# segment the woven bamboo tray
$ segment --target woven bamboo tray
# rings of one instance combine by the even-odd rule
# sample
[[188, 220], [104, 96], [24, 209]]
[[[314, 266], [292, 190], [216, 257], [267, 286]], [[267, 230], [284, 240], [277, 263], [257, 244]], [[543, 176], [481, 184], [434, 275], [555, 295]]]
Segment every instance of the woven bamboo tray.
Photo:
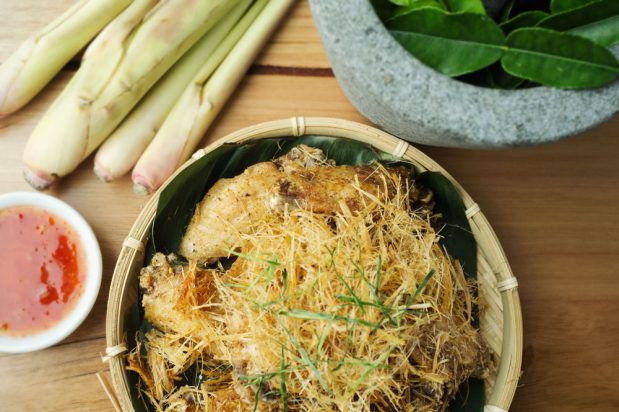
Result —
[[266, 138], [311, 135], [319, 135], [352, 139], [369, 144], [377, 149], [413, 162], [420, 171], [438, 171], [451, 180], [460, 192], [478, 247], [478, 276], [481, 313], [480, 317], [481, 331], [494, 356], [498, 366], [496, 373], [485, 381], [486, 403], [485, 412], [500, 412], [508, 410], [512, 401], [521, 371], [522, 349], [522, 320], [516, 279], [513, 275], [503, 250], [494, 232], [479, 207], [457, 182], [437, 163], [407, 143], [377, 129], [358, 123], [336, 119], [295, 117], [291, 119], [263, 123], [237, 131], [196, 152], [192, 158], [184, 164], [148, 202], [137, 219], [124, 243], [114, 271], [109, 297], [106, 324], [107, 349], [103, 360], [109, 363], [114, 390], [102, 382], [116, 410], [133, 411], [127, 376], [125, 354], [127, 350], [125, 321], [131, 306], [135, 304], [138, 296], [138, 274], [144, 263], [144, 249], [155, 215], [160, 192], [179, 172], [204, 155], [225, 143], [242, 143]]

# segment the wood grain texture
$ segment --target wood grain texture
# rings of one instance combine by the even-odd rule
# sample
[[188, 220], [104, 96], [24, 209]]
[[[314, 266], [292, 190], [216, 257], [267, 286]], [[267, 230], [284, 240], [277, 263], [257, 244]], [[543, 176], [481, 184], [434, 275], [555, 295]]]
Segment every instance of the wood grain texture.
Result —
[[[287, 17], [288, 23], [283, 25], [269, 42], [268, 46], [255, 63], [259, 65], [286, 67], [329, 68], [329, 63], [323, 49], [317, 32], [314, 27], [310, 10], [305, 0], [300, 2], [300, 6], [292, 8]], [[0, 34], [0, 62], [10, 55], [20, 43], [41, 29], [77, 1], [75, 0], [56, 0], [43, 2], [34, 0], [0, 0]]]
[[[616, 348], [619, 337], [619, 243], [619, 118], [570, 140], [541, 147], [502, 151], [462, 150], [420, 147], [449, 171], [478, 202], [500, 238], [519, 282], [524, 316], [525, 350], [522, 385], [517, 392], [511, 411], [619, 411], [619, 359]], [[97, 303], [87, 320], [73, 335], [55, 347], [32, 354], [0, 356], [0, 411], [113, 411], [93, 373], [105, 369], [98, 356], [104, 349], [105, 308], [112, 270], [123, 240], [146, 199], [133, 195], [128, 177], [106, 185], [98, 181], [92, 172], [92, 157], [50, 193], [73, 205], [92, 224], [103, 250], [104, 273], [102, 287]], [[313, 25], [306, 1], [298, 3], [219, 118], [204, 139], [204, 143], [256, 122], [301, 115], [332, 116], [358, 121], [365, 121], [346, 99], [333, 77]], [[72, 74], [69, 70], [61, 75], [23, 111], [0, 121], [0, 193], [30, 189], [21, 177], [21, 155], [26, 139], [43, 112]], [[66, 8], [73, 0], [0, 0], [0, 61], [11, 52], [18, 42]]]

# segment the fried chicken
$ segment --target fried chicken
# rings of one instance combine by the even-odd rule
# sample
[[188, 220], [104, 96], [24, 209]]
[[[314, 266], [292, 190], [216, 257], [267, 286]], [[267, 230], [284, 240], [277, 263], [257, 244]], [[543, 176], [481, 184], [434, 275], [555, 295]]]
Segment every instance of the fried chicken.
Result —
[[379, 190], [394, 191], [393, 185], [389, 186], [386, 182], [393, 179], [384, 179], [386, 173], [400, 175], [403, 183], [410, 172], [406, 167], [385, 168], [374, 165], [353, 166], [345, 165], [336, 166], [321, 150], [301, 145], [294, 148], [287, 154], [270, 162], [259, 163], [249, 167], [241, 175], [228, 179], [220, 179], [209, 191], [197, 207], [180, 245], [180, 254], [189, 259], [201, 261], [211, 261], [228, 255], [242, 234], [250, 232], [266, 215], [296, 208], [310, 209], [319, 214], [333, 214], [341, 211], [342, 202], [353, 212], [360, 209], [363, 200], [354, 184], [358, 181], [359, 190], [375, 196]]

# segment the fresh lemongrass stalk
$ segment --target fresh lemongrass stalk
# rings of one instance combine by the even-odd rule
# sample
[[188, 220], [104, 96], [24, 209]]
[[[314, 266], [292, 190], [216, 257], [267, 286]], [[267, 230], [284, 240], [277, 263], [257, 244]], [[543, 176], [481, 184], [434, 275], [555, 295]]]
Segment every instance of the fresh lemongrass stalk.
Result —
[[[39, 190], [48, 188], [58, 174], [68, 173], [67, 164], [72, 163], [86, 151], [90, 132], [88, 125], [88, 118], [92, 109], [92, 99], [86, 97], [99, 93], [107, 78], [111, 77], [124, 52], [124, 44], [146, 16], [156, 7], [160, 0], [136, 0], [102, 31], [85, 51], [80, 68], [38, 123], [26, 145], [23, 157], [25, 179], [30, 185]], [[92, 90], [88, 90], [89, 81]], [[67, 159], [59, 158], [64, 155]], [[68, 120], [63, 126], [62, 122]]]
[[[241, 33], [240, 25], [254, 19], [250, 26], [214, 73], [210, 77], [208, 68], [212, 61], [207, 61], [204, 70], [196, 76], [169, 114], [161, 128], [136, 165], [132, 174], [135, 192], [139, 194], [147, 194], [157, 189], [192, 153], [208, 128], [229, 98], [291, 4], [294, 0], [258, 0], [234, 30]], [[225, 41], [234, 37], [232, 33]]]
[[43, 89], [46, 84], [89, 42], [111, 21], [129, 5], [134, 0], [82, 0], [76, 4], [36, 34], [28, 39], [10, 56], [0, 66], [0, 117], [15, 112], [26, 104]]
[[[206, 59], [213, 54], [254, 0], [242, 0], [235, 8], [189, 50], [148, 93], [139, 103], [121, 124], [101, 146], [98, 150], [95, 158], [94, 172], [102, 180], [108, 182], [129, 172], [161, 126], [176, 101], [193, 78], [202, 67]], [[225, 56], [222, 52], [213, 57], [215, 65], [219, 65]], [[226, 54], [233, 45], [231, 43]]]
[[227, 13], [237, 4], [238, 0], [136, 0], [97, 37], [85, 54], [82, 66], [68, 85], [39, 122], [29, 140], [24, 151], [25, 178], [36, 189], [47, 189], [56, 178], [70, 173], [105, 140], [144, 95], [168, 70], [172, 65]]

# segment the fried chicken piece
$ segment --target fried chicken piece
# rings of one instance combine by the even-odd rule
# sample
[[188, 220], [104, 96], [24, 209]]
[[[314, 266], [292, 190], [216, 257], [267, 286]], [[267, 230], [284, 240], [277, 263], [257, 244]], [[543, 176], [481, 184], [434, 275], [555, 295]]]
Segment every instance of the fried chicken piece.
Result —
[[[213, 304], [218, 295], [214, 293], [213, 276], [217, 276], [216, 270], [200, 270], [195, 266], [184, 265], [176, 263], [174, 255], [166, 256], [161, 253], [153, 255], [150, 265], [142, 269], [140, 275], [140, 286], [143, 292], [142, 304], [144, 308], [145, 318], [158, 329], [165, 332], [172, 332], [190, 337], [197, 342], [210, 342], [215, 335], [212, 326], [212, 319], [208, 318], [217, 310], [211, 308], [208, 312], [199, 307], [207, 303]], [[212, 350], [217, 351], [214, 346]]]
[[452, 399], [461, 384], [469, 378], [485, 379], [489, 373], [492, 363], [489, 352], [480, 335], [470, 323], [461, 321], [458, 323], [452, 319], [440, 319], [429, 323], [421, 327], [416, 340], [408, 343], [412, 346], [410, 361], [416, 368], [433, 373], [435, 377], [434, 381], [429, 380], [412, 388], [418, 396], [412, 402], [416, 410], [442, 410], [443, 404]]
[[[361, 210], [363, 198], [353, 184], [358, 179], [360, 190], [375, 196], [381, 190], [395, 191], [393, 176], [405, 185], [410, 171], [405, 167], [387, 168], [376, 165], [353, 166], [345, 165], [337, 166], [319, 149], [301, 145], [294, 148], [287, 154], [270, 162], [258, 163], [246, 169], [241, 175], [228, 179], [221, 179], [215, 183], [198, 206], [181, 242], [180, 253], [187, 258], [204, 262], [227, 256], [242, 234], [249, 233], [267, 215], [297, 208], [312, 209], [315, 213], [334, 214], [340, 211], [342, 202], [353, 212]], [[411, 196], [419, 195], [415, 190], [410, 190]]]

